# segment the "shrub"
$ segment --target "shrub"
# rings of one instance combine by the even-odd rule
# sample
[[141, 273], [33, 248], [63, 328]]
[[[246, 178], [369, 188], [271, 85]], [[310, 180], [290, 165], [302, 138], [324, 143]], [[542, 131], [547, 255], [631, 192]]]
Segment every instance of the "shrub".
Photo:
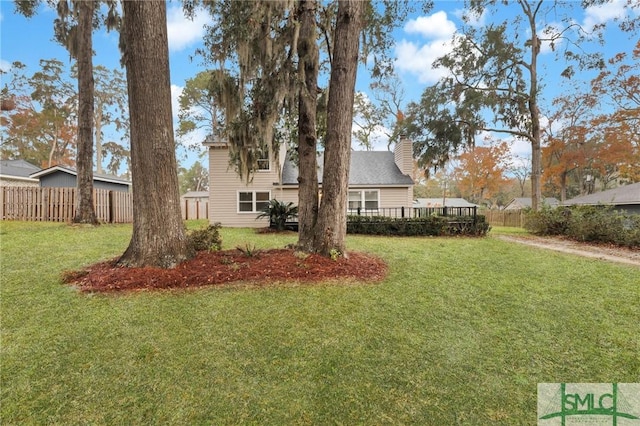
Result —
[[489, 229], [489, 225], [486, 221], [484, 216], [478, 216], [475, 223], [469, 220], [472, 218], [466, 216], [456, 217], [428, 216], [417, 218], [395, 218], [383, 216], [349, 216], [347, 224], [347, 233], [354, 234], [383, 235], [410, 236], [420, 236], [465, 235], [475, 235], [479, 236], [486, 235]]
[[544, 208], [538, 212], [529, 212], [525, 228], [536, 235], [562, 235], [578, 241], [613, 244], [622, 246], [635, 247], [640, 247], [640, 215], [626, 215], [615, 211], [609, 206], [599, 205], [597, 206], [584, 206], [562, 207], [554, 209]]
[[261, 211], [261, 213], [255, 218], [258, 219], [266, 217], [270, 219], [270, 226], [275, 225], [275, 228], [279, 231], [284, 231], [286, 227], [286, 222], [291, 218], [297, 217], [298, 211], [298, 207], [291, 202], [285, 203], [276, 199], [272, 199]]
[[552, 208], [544, 205], [538, 212], [531, 210], [527, 212], [527, 217], [525, 225], [525, 229], [536, 235], [563, 235], [566, 233], [568, 226], [568, 221], [571, 215], [571, 209], [567, 207], [560, 207]]
[[613, 210], [611, 206], [578, 206], [573, 209], [571, 219], [568, 224], [566, 235], [573, 239], [586, 242], [607, 243], [628, 246], [640, 245], [638, 238], [640, 231], [640, 218], [626, 215]]
[[221, 227], [221, 223], [215, 223], [217, 224], [207, 226], [206, 228], [198, 229], [189, 232], [187, 236], [189, 246], [196, 251], [213, 251], [220, 250], [222, 246], [222, 240], [219, 231]]

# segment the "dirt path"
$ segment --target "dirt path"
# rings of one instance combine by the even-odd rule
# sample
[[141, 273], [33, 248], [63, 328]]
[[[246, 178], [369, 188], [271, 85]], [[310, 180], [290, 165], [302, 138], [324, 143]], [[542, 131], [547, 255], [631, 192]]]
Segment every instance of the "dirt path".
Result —
[[540, 248], [548, 249], [571, 254], [614, 262], [632, 265], [640, 267], [640, 250], [635, 250], [610, 246], [585, 244], [565, 239], [553, 237], [521, 236], [499, 235], [495, 237], [502, 240], [524, 244]]

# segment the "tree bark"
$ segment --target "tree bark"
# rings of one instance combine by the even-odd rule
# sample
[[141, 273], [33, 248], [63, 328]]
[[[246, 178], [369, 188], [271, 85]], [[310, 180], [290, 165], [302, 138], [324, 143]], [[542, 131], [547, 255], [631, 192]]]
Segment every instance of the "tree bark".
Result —
[[94, 224], [98, 223], [94, 208], [93, 187], [93, 126], [94, 94], [92, 35], [93, 28], [92, 23], [95, 4], [93, 0], [80, 1], [75, 4], [78, 9], [77, 47], [78, 87], [78, 139], [76, 164], [77, 168], [77, 191], [76, 210], [73, 222]]
[[532, 211], [539, 211], [542, 197], [541, 188], [542, 162], [541, 141], [540, 116], [540, 111], [538, 105], [538, 98], [539, 92], [538, 88], [537, 63], [538, 56], [540, 52], [540, 40], [537, 36], [536, 20], [535, 16], [530, 10], [523, 7], [523, 9], [527, 14], [529, 20], [531, 31], [531, 51], [530, 74], [530, 91], [529, 95], [528, 106], [531, 117], [531, 136], [532, 158], [531, 183], [532, 187]]
[[327, 130], [324, 159], [324, 170], [322, 183], [323, 193], [319, 208], [315, 245], [316, 251], [326, 256], [333, 256], [339, 253], [346, 256], [345, 244], [347, 207], [353, 109], [359, 48], [359, 37], [362, 25], [364, 2], [360, 0], [339, 0], [334, 39], [334, 50], [329, 87]]
[[299, 173], [298, 181], [299, 185], [298, 218], [299, 223], [298, 248], [304, 251], [312, 251], [314, 246], [315, 228], [317, 220], [319, 197], [318, 193], [317, 160], [317, 135], [316, 130], [317, 84], [319, 64], [319, 54], [316, 42], [316, 23], [315, 16], [317, 4], [316, 0], [298, 0], [298, 11], [300, 30], [297, 48], [299, 57], [298, 74], [304, 82], [301, 86], [299, 98], [298, 143]]
[[150, 266], [172, 268], [192, 255], [188, 247], [185, 229], [181, 218], [171, 103], [166, 16], [166, 1], [138, 1], [123, 1], [123, 23], [121, 45], [123, 49], [123, 61], [126, 67], [130, 121], [132, 186], [133, 194], [133, 234], [128, 248], [119, 260], [120, 265], [135, 267]]

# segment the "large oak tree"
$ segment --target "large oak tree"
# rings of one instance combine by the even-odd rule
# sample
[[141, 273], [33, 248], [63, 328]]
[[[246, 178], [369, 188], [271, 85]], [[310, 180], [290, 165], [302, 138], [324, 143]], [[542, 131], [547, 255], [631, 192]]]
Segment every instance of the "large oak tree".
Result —
[[129, 246], [119, 260], [119, 264], [132, 267], [153, 266], [167, 268], [173, 267], [192, 256], [187, 241], [185, 229], [181, 218], [171, 103], [166, 16], [166, 3], [162, 1], [131, 1], [123, 1], [123, 23], [121, 38], [122, 57], [126, 70], [129, 100], [131, 145], [131, 158], [133, 193], [133, 233]]

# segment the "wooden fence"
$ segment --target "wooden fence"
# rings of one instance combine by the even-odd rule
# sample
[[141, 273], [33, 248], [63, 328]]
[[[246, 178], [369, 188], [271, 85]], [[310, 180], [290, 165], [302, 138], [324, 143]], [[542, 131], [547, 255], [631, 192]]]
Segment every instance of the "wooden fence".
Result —
[[479, 213], [485, 215], [487, 222], [492, 226], [496, 226], [517, 227], [524, 228], [526, 221], [526, 215], [524, 210], [484, 210]]
[[189, 220], [208, 219], [209, 209], [209, 204], [208, 200], [190, 199], [183, 199], [181, 203], [181, 208], [182, 216], [183, 220]]
[[[76, 188], [9, 187], [0, 187], [0, 220], [46, 221], [71, 222], [75, 214]], [[98, 220], [105, 223], [131, 223], [133, 219], [132, 194], [127, 192], [94, 189], [94, 207]], [[209, 201], [185, 200], [181, 204], [182, 220], [207, 219], [209, 210]]]
[[[5, 220], [46, 221], [71, 222], [75, 214], [76, 188], [17, 187], [0, 187], [0, 219]], [[98, 220], [107, 223], [131, 223], [133, 218], [132, 199], [131, 193], [98, 189], [94, 189], [94, 206]]]

